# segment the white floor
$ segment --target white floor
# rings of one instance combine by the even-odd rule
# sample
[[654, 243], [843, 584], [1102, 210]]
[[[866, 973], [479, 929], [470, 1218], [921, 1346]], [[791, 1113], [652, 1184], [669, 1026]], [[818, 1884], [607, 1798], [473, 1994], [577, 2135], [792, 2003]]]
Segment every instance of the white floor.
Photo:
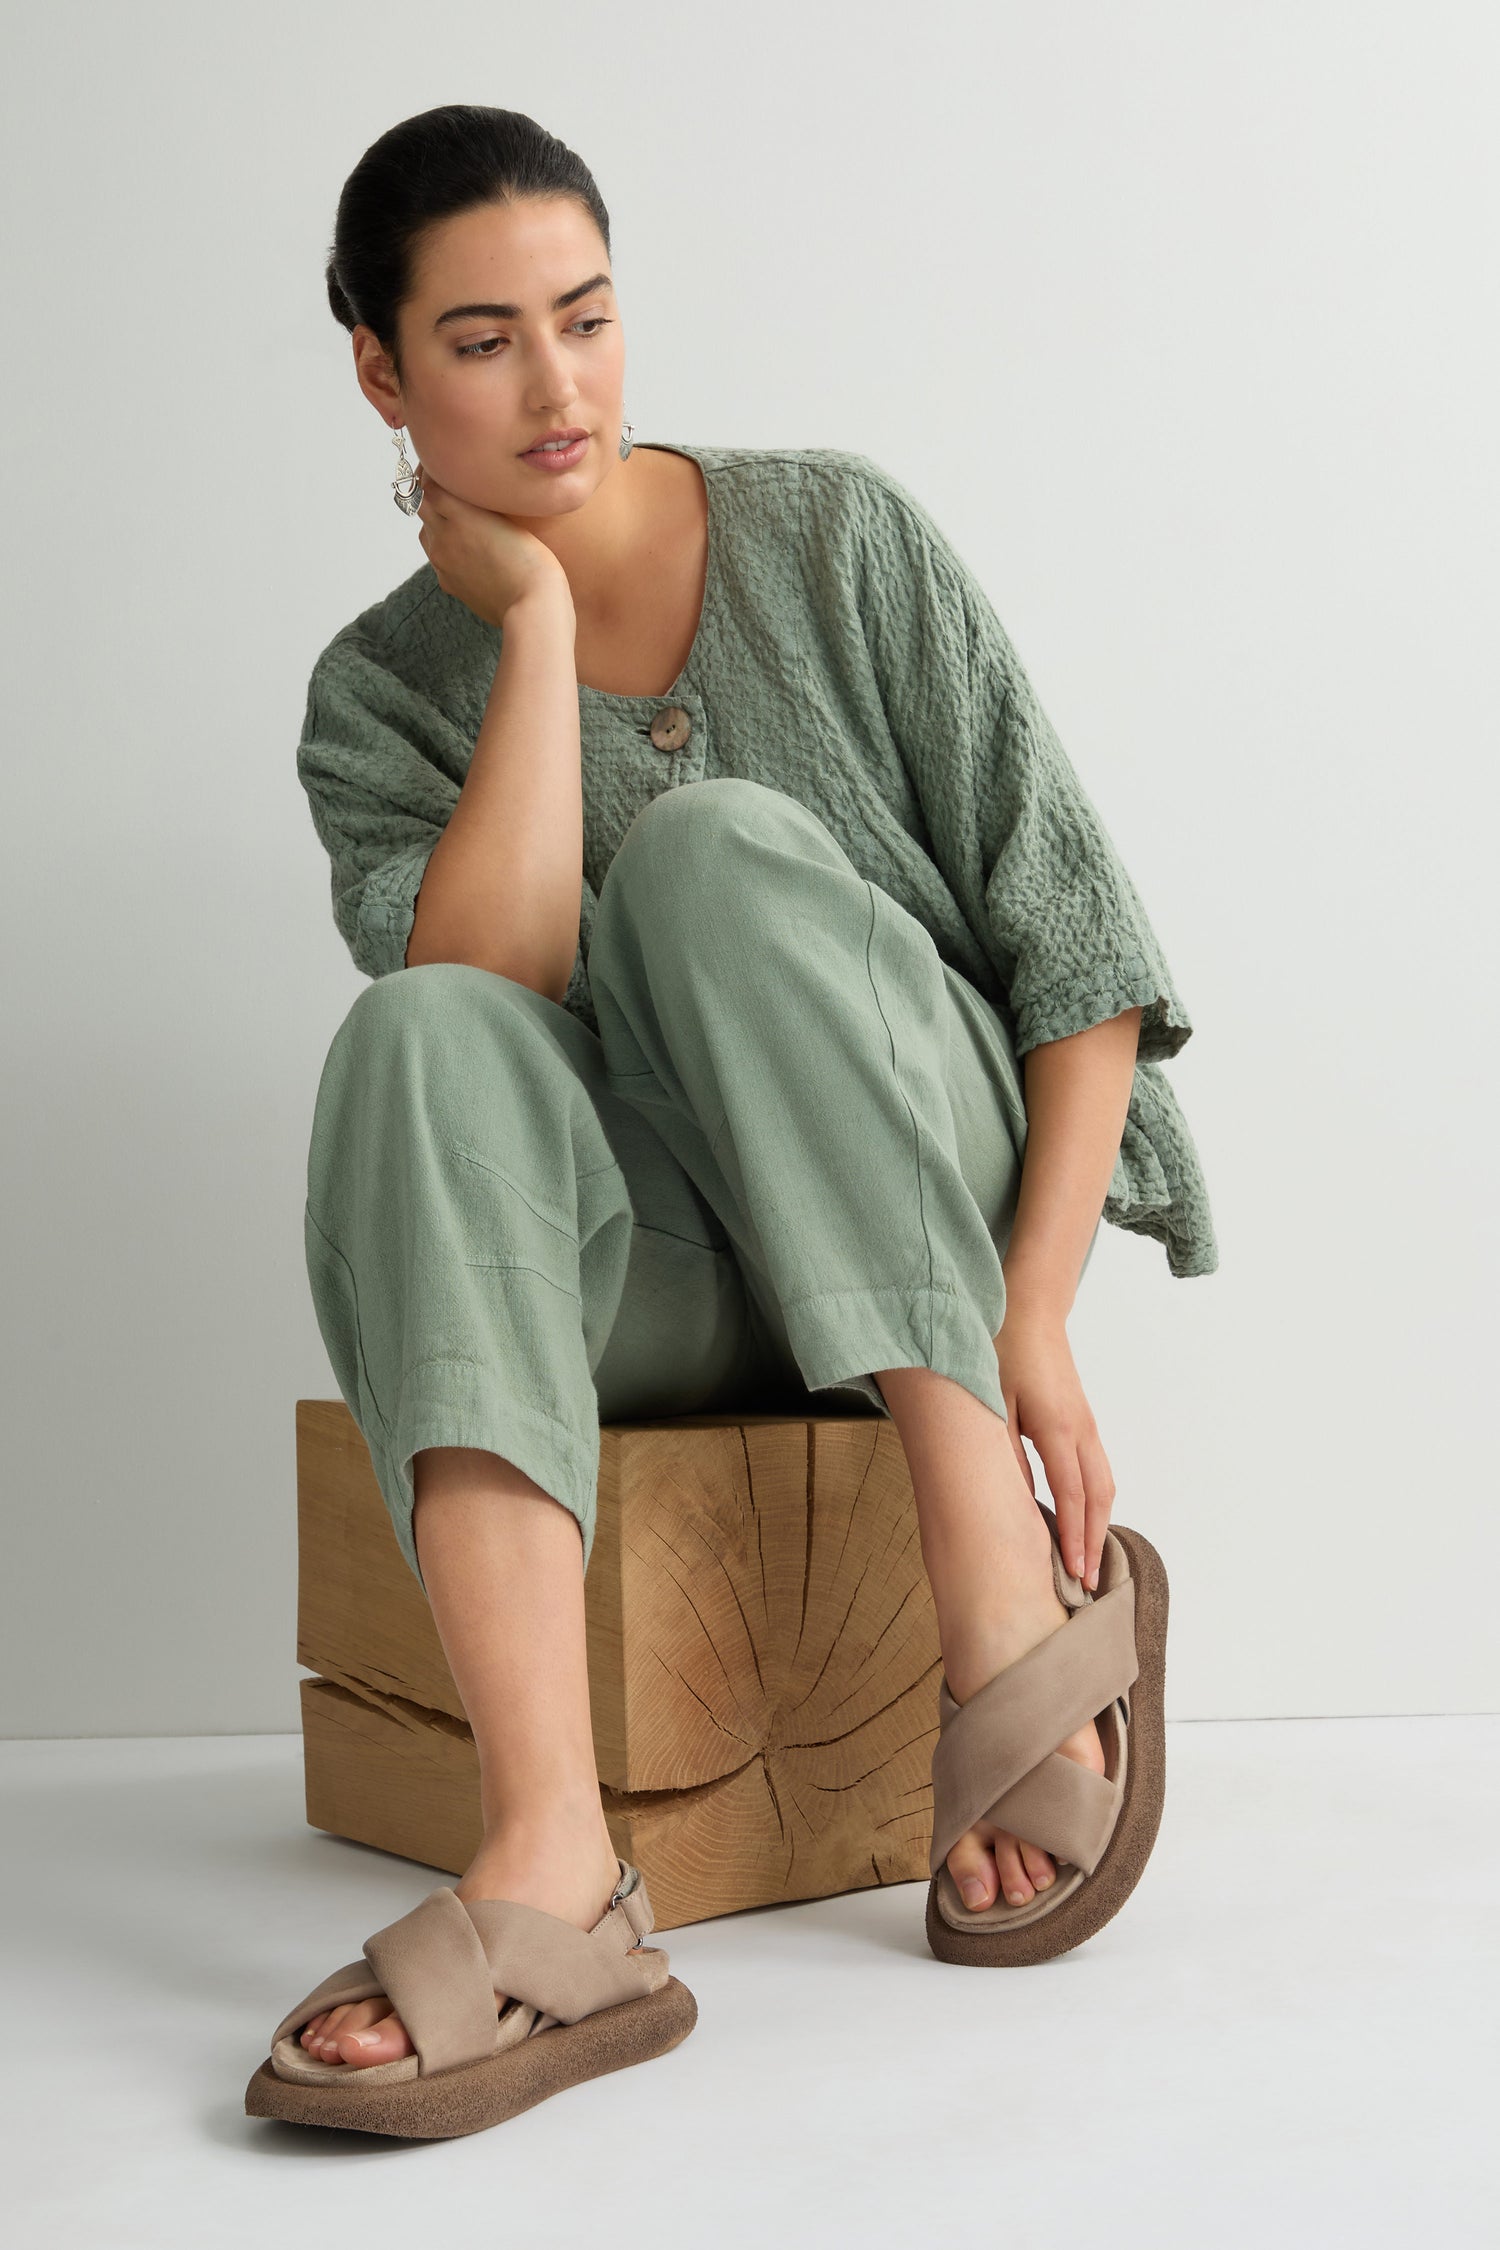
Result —
[[1120, 1915], [1076, 1953], [1035, 1969], [980, 1972], [937, 1963], [925, 1947], [922, 1884], [734, 1916], [663, 1935], [675, 1971], [699, 1999], [698, 2028], [670, 2055], [564, 2092], [517, 2118], [461, 2141], [408, 2144], [246, 2118], [242, 2090], [284, 2008], [446, 1875], [306, 1828], [297, 1736], [0, 1743], [3, 1830], [5, 2226], [13, 2250], [203, 2250], [272, 2240], [507, 2245], [711, 2250], [1015, 2245], [1015, 2250], [1407, 2245], [1420, 2229], [1451, 2247], [1500, 2240], [1493, 2142], [1500, 1718], [1181, 1723], [1168, 1727], [1168, 1803], [1154, 1860]]

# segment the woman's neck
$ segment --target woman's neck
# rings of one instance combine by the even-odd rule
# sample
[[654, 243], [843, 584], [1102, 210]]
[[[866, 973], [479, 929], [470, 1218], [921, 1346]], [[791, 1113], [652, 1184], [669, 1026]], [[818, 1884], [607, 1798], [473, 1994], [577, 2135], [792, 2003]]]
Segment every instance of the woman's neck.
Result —
[[583, 506], [563, 514], [512, 519], [550, 548], [567, 573], [578, 615], [604, 616], [618, 608], [622, 589], [635, 582], [661, 537], [676, 485], [669, 471], [694, 466], [681, 457], [637, 447], [625, 461], [618, 462]]

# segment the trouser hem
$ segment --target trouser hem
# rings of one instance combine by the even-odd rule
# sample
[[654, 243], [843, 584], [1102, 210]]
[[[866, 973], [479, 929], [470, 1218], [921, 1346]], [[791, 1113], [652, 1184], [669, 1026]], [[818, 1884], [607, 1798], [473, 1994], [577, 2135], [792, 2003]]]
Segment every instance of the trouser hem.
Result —
[[445, 1445], [488, 1450], [513, 1463], [572, 1513], [579, 1524], [582, 1541], [581, 1568], [587, 1572], [595, 1531], [600, 1450], [598, 1422], [583, 1428], [567, 1424], [520, 1401], [499, 1396], [495, 1369], [469, 1360], [445, 1356], [415, 1363], [405, 1374], [387, 1438], [372, 1459], [403, 1556], [425, 1591], [413, 1530], [415, 1492], [411, 1458], [424, 1447]]
[[994, 1310], [994, 1327], [988, 1326], [988, 1311], [962, 1292], [926, 1285], [894, 1285], [813, 1294], [780, 1307], [788, 1338], [808, 1391], [857, 1392], [889, 1417], [889, 1411], [872, 1371], [922, 1366], [949, 1377], [1007, 1420], [994, 1343], [1004, 1317], [1003, 1297]]

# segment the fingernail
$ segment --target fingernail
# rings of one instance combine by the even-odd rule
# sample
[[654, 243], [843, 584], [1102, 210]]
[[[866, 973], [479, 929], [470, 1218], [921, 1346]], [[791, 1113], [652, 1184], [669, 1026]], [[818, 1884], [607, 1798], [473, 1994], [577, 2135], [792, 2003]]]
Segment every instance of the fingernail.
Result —
[[379, 2034], [371, 2033], [357, 2033], [349, 2035], [353, 2044], [365, 2048], [379, 2043]]
[[1012, 1889], [1008, 1895], [1012, 1903], [1018, 1904], [1023, 1903], [1024, 1894], [1018, 1889]]
[[1047, 1887], [1054, 1878], [1050, 1875], [1045, 1874], [1034, 1879], [1035, 1887], [1039, 1889]]
[[1075, 1562], [1074, 1575], [1082, 1579], [1085, 1568], [1085, 1558], [1080, 1554]]
[[962, 1885], [962, 1892], [966, 1903], [972, 1906], [983, 1906], [985, 1894], [983, 1882], [975, 1876], [965, 1880]]

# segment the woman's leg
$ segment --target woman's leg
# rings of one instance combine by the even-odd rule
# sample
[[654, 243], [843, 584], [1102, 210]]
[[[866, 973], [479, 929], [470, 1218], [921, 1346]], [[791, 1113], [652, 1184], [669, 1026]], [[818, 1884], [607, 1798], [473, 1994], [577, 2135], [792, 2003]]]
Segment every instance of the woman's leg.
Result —
[[[602, 884], [588, 968], [612, 1087], [642, 1108], [725, 1221], [768, 1328], [815, 1393], [860, 1389], [896, 1422], [910, 1466], [949, 1686], [960, 1702], [1067, 1618], [1053, 1585], [1049, 1533], [1011, 1450], [994, 1346], [1006, 1305], [1000, 1254], [1015, 1208], [1025, 1136], [1024, 1096], [1005, 1028], [941, 961], [925, 928], [859, 873], [827, 828], [801, 803], [750, 781], [706, 780], [660, 796], [633, 822]], [[982, 1906], [1053, 1874], [1051, 1858], [980, 1824], [957, 1842], [947, 1862], [958, 1884], [980, 1881]], [[1058, 1749], [1104, 1770], [1092, 1722]]]
[[[1068, 1620], [1054, 1586], [1050, 1534], [1016, 1461], [1003, 1421], [956, 1383], [935, 1372], [907, 1367], [875, 1371], [898, 1429], [913, 1480], [922, 1552], [934, 1598], [945, 1675], [952, 1695], [961, 1705], [999, 1672]], [[945, 1862], [968, 1906], [993, 1906], [1000, 1889], [1012, 1904], [1026, 1903], [1055, 1879], [1056, 1866], [1049, 1853], [985, 1821], [960, 1836]], [[1102, 1775], [1106, 1761], [1092, 1719], [1055, 1748]]]
[[[612, 1414], [689, 1411], [739, 1365], [747, 1335], [743, 1289], [722, 1231], [649, 1127], [607, 1091], [597, 1039], [551, 1001], [478, 969], [440, 963], [397, 973], [361, 993], [334, 1042], [320, 1084], [309, 1160], [308, 1249], [315, 1308], [341, 1390], [364, 1434], [401, 1547], [424, 1589], [479, 1755], [483, 1839], [457, 1894], [520, 1900], [591, 1929], [603, 1912], [619, 1871], [599, 1796], [588, 1694], [583, 1587], [595, 1516], [599, 1412], [591, 1378], [601, 1376]], [[302, 2044], [322, 2059], [369, 2065], [410, 2053], [412, 2044], [386, 2001], [329, 2010], [303, 2029]]]
[[[506, 1898], [539, 1907], [589, 1930], [604, 1911], [619, 1871], [599, 1793], [589, 1704], [579, 1527], [575, 1516], [514, 1465], [487, 1450], [436, 1446], [416, 1453], [414, 1529], [433, 1618], [478, 1750], [484, 1833], [478, 1850], [456, 1887], [460, 1898]], [[410, 2053], [413, 2047], [400, 2019], [383, 1999], [345, 2005], [312, 2020], [300, 2038], [319, 2059], [369, 2065]]]
[[331, 1043], [318, 1086], [308, 1155], [305, 1239], [314, 1306], [340, 1389], [364, 1436], [404, 1559], [422, 1579], [413, 1533], [415, 1455], [427, 1446], [489, 1449], [517, 1465], [574, 1513], [586, 1568], [593, 1530], [600, 1443], [591, 1374], [619, 1307], [630, 1259], [633, 1216], [627, 1183], [595, 1107], [593, 1077], [603, 1080], [591, 1033], [556, 1004], [517, 983], [468, 964], [415, 965], [368, 984], [356, 998]]

